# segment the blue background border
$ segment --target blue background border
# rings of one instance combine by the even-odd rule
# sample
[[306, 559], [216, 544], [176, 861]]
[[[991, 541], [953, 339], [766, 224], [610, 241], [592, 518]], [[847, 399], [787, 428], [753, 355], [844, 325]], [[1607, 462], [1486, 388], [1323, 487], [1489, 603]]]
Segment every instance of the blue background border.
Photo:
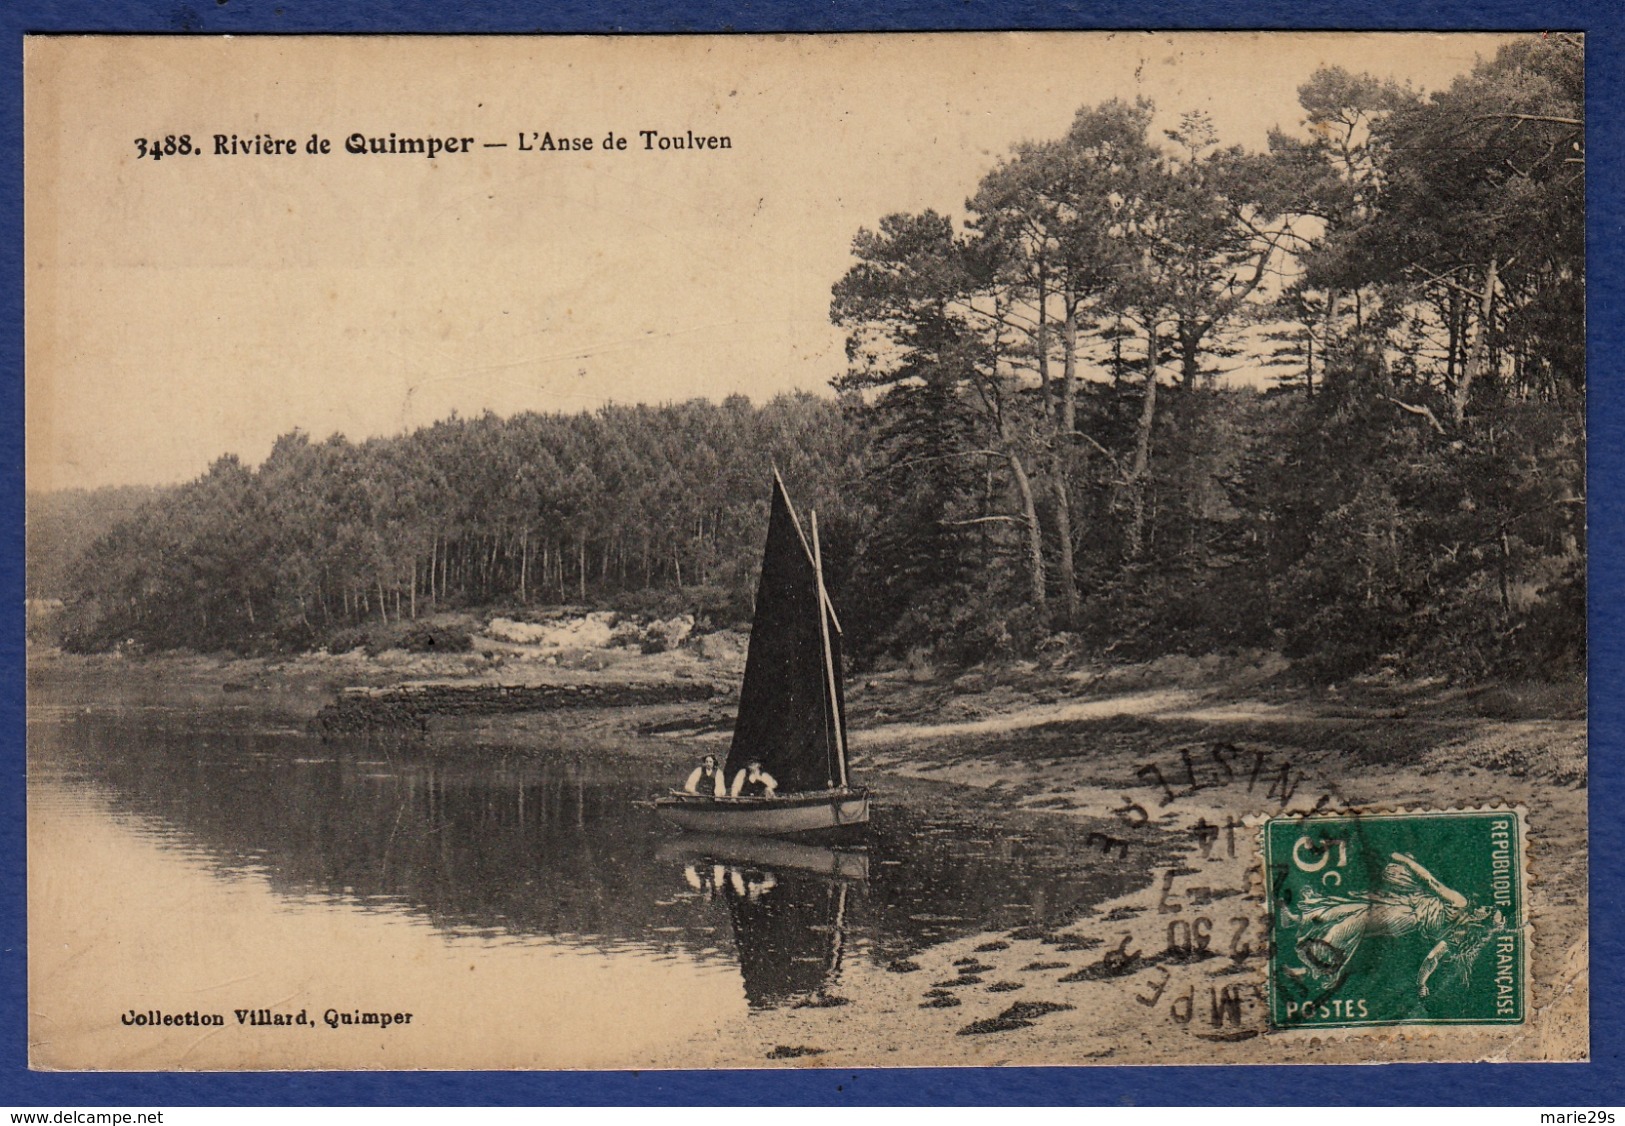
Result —
[[[1144, 1105], [1505, 1104], [1571, 1108], [1625, 1103], [1620, 1008], [1625, 998], [1625, 941], [1620, 822], [1608, 813], [1621, 805], [1621, 684], [1622, 390], [1608, 365], [1621, 346], [1621, 166], [1625, 161], [1621, 42], [1625, 4], [1431, 0], [1399, 5], [1372, 0], [1345, 0], [1332, 12], [1315, 12], [1301, 0], [1231, 0], [969, 3], [958, 0], [882, 0], [817, 4], [802, 0], [681, 0], [476, 3], [471, 0], [61, 0], [18, 0], [0, 14], [0, 139], [7, 155], [0, 163], [0, 270], [6, 280], [0, 328], [0, 617], [0, 710], [5, 778], [0, 784], [0, 1105], [64, 1107], [181, 1105], [884, 1104], [1140, 1104]], [[1590, 447], [1592, 1058], [1589, 1065], [1393, 1065], [1357, 1068], [1299, 1067], [944, 1069], [704, 1072], [269, 1074], [197, 1075], [29, 1073], [26, 1066], [23, 599], [23, 263], [21, 37], [26, 32], [269, 33], [320, 32], [652, 32], [1106, 28], [1568, 29], [1588, 33]], [[1564, 863], [1562, 857], [1536, 856], [1537, 869]]]

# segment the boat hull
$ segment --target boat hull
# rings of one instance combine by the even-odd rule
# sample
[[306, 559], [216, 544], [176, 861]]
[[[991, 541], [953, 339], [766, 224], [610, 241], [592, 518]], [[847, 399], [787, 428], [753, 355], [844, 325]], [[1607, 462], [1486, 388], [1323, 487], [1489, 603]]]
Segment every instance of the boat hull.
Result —
[[658, 814], [688, 832], [762, 836], [847, 835], [861, 832], [870, 818], [870, 798], [867, 790], [860, 788], [761, 798], [712, 798], [678, 793], [655, 801]]

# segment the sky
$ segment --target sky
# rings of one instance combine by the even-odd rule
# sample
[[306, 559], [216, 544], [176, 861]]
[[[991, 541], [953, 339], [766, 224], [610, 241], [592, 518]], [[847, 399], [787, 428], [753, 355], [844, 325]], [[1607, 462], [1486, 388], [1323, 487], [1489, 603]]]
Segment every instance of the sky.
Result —
[[[845, 365], [841, 332], [828, 322], [829, 289], [849, 267], [852, 235], [894, 211], [960, 211], [980, 178], [1019, 141], [1060, 137], [1078, 108], [1115, 97], [1152, 99], [1161, 129], [1189, 109], [1208, 111], [1223, 141], [1261, 149], [1270, 127], [1298, 128], [1297, 86], [1327, 64], [1439, 90], [1508, 38], [1476, 34], [1029, 33], [1024, 34], [625, 38], [52, 38], [25, 45], [26, 400], [30, 490], [187, 481], [228, 451], [255, 465], [282, 432], [365, 437], [401, 433], [452, 413], [588, 410], [603, 404], [827, 390]], [[352, 135], [471, 139], [466, 153], [353, 155], [343, 150]], [[646, 150], [640, 130], [728, 138], [728, 149]], [[297, 153], [215, 152], [214, 135], [295, 141]], [[202, 154], [141, 158], [136, 139], [187, 135]], [[542, 134], [594, 139], [592, 151], [534, 151]], [[329, 143], [327, 154], [304, 151], [313, 134]], [[629, 143], [604, 152], [610, 131]]]

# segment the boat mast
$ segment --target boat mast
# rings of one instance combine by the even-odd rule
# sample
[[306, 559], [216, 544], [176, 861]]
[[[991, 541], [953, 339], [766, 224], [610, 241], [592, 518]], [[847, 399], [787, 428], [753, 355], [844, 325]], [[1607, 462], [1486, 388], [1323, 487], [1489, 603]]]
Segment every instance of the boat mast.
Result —
[[816, 510], [810, 511], [814, 566], [819, 606], [819, 619], [831, 719], [836, 749], [840, 788], [845, 789], [848, 783], [842, 719], [839, 709], [839, 695], [836, 682], [837, 672], [835, 668], [829, 634], [829, 617], [824, 610], [829, 600], [824, 586]]
[[[816, 563], [815, 553], [809, 545], [806, 534], [803, 530], [793, 504], [776, 465], [772, 465], [772, 471], [779, 490], [783, 496], [795, 530], [808, 557]], [[832, 601], [820, 582], [820, 597], [838, 635], [844, 636], [844, 632]]]

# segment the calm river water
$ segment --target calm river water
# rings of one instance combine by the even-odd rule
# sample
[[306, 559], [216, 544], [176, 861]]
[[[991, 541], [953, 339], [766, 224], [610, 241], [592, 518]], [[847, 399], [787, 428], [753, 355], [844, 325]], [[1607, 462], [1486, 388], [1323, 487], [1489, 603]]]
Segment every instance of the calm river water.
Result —
[[[411, 742], [328, 742], [300, 730], [219, 724], [200, 714], [39, 710], [30, 726], [31, 973], [36, 1059], [82, 1065], [91, 1055], [114, 1067], [183, 1066], [298, 1066], [312, 1058], [358, 1067], [387, 1058], [387, 1066], [598, 1066], [683, 1059], [686, 1046], [760, 1010], [827, 1003], [855, 964], [889, 965], [946, 938], [1031, 924], [1060, 925], [1124, 888], [1102, 880], [1064, 820], [970, 814], [928, 785], [881, 795], [866, 850], [683, 836], [660, 822], [646, 801], [670, 782], [648, 757], [555, 745], [501, 749], [442, 734]], [[327, 1010], [418, 1013], [385, 1049], [320, 1023]], [[132, 1031], [129, 1013], [225, 1013], [228, 1028]], [[306, 1012], [311, 1025], [267, 1028], [246, 1039], [236, 1009]]]

